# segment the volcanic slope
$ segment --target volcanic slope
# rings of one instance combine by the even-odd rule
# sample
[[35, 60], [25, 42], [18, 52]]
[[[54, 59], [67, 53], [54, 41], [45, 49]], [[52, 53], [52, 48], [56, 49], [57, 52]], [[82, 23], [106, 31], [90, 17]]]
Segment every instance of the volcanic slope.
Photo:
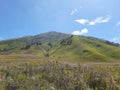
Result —
[[0, 41], [0, 59], [37, 59], [46, 57], [49, 58], [61, 59], [59, 58], [76, 60], [85, 61], [95, 61], [93, 62], [105, 61], [109, 62], [110, 61], [120, 61], [120, 46], [119, 44], [104, 40], [93, 37], [81, 36], [76, 36], [68, 34], [66, 34], [58, 32], [47, 32], [49, 33], [45, 33], [33, 36], [29, 36], [10, 40]]

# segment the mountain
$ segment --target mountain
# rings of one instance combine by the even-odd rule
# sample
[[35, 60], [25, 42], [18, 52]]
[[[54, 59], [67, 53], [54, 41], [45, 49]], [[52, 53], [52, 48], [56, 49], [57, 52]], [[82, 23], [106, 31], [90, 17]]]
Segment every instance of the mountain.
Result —
[[90, 61], [95, 61], [93, 62], [102, 61], [120, 61], [120, 46], [119, 44], [104, 40], [92, 37], [82, 36], [76, 36], [68, 34], [57, 32], [47, 32], [49, 33], [45, 33], [33, 36], [29, 36], [20, 38], [12, 39], [10, 40], [0, 41], [0, 59], [32, 59], [47, 58], [60, 59], [65, 60], [69, 60]]

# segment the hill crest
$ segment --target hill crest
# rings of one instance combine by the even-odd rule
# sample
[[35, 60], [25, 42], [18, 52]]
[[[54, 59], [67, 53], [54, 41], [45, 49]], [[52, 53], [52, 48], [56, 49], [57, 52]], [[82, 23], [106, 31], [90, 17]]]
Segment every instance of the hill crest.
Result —
[[22, 57], [22, 55], [25, 57], [27, 57], [27, 55], [32, 55], [35, 57], [47, 57], [60, 58], [64, 58], [75, 59], [83, 61], [113, 61], [120, 60], [120, 45], [115, 43], [100, 39], [92, 37], [82, 36], [76, 36], [68, 34], [58, 32], [52, 31], [54, 32], [51, 32], [40, 34], [34, 36], [30, 36], [14, 39], [4, 41], [0, 41], [0, 55], [7, 55], [11, 56], [7, 58], [13, 57], [13, 58], [17, 56], [18, 57]]

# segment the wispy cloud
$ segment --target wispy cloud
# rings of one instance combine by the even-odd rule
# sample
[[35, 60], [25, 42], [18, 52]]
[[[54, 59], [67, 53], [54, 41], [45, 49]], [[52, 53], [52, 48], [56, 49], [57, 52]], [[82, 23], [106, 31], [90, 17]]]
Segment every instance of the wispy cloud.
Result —
[[92, 26], [98, 24], [102, 23], [106, 23], [110, 21], [111, 17], [112, 16], [107, 15], [109, 16], [103, 17], [97, 17], [97, 18], [93, 20], [83, 19], [78, 19], [74, 21], [77, 22], [83, 25], [85, 24], [92, 25]]
[[89, 22], [88, 21], [87, 19], [79, 19], [74, 21], [83, 25]]
[[111, 17], [112, 16], [108, 16], [104, 17], [97, 17], [96, 19], [89, 22], [89, 25], [95, 25], [99, 23], [105, 23], [109, 22], [109, 21]]
[[114, 37], [113, 36], [112, 41], [120, 41], [120, 36], [116, 37]]
[[88, 29], [86, 28], [82, 29], [81, 31], [79, 30], [73, 31], [72, 34], [75, 35], [83, 35], [87, 33], [88, 33]]
[[120, 20], [117, 24], [117, 26], [120, 26]]
[[78, 9], [73, 9], [70, 14], [70, 15], [74, 15], [77, 11], [78, 13]]

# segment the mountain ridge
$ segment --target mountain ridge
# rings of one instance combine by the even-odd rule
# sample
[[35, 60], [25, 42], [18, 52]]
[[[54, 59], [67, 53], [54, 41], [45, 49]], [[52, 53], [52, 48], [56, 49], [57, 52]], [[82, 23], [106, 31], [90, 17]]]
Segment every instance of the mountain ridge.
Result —
[[60, 58], [71, 59], [75, 60], [76, 59], [82, 61], [119, 61], [120, 59], [120, 45], [117, 43], [115, 43], [97, 38], [88, 36], [77, 36], [69, 34], [62, 33], [53, 31], [54, 32], [49, 32], [32, 36], [28, 36], [20, 38], [12, 39], [10, 40], [0, 41], [0, 58], [5, 56], [6, 54], [9, 58], [13, 57], [12, 58], [16, 57], [17, 58], [25, 58], [31, 56], [34, 58], [51, 57], [59, 59]]

